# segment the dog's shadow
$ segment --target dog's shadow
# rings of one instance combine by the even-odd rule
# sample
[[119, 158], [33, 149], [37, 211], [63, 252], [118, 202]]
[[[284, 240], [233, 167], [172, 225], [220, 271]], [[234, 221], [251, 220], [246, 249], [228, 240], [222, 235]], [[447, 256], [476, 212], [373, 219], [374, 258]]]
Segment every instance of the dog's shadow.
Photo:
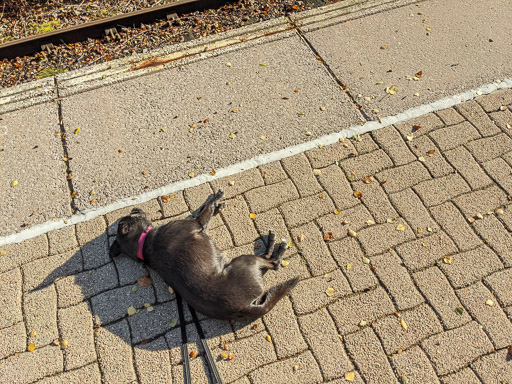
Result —
[[[96, 349], [100, 355], [103, 347], [105, 351], [114, 349], [113, 343], [125, 343], [134, 348], [136, 358], [139, 351], [152, 351], [169, 350], [171, 363], [175, 365], [182, 363], [181, 350], [182, 340], [176, 295], [156, 272], [146, 267], [141, 263], [121, 255], [113, 259], [109, 258], [109, 247], [114, 242], [118, 219], [106, 232], [81, 245], [79, 249], [56, 256], [50, 256], [57, 266], [40, 281], [35, 282], [28, 286], [28, 292], [40, 291], [54, 284], [57, 292], [57, 305], [60, 311], [86, 302], [90, 313], [87, 319], [81, 319], [80, 323], [89, 325], [95, 337]], [[231, 322], [212, 319], [197, 312], [200, 324], [214, 357], [220, 356], [222, 346], [235, 340], [235, 334], [244, 335], [258, 327], [258, 322]], [[185, 320], [190, 350], [204, 357], [204, 351], [187, 304], [183, 302]], [[255, 255], [264, 253], [267, 239], [258, 239], [254, 245]], [[160, 225], [157, 220], [154, 225]]]

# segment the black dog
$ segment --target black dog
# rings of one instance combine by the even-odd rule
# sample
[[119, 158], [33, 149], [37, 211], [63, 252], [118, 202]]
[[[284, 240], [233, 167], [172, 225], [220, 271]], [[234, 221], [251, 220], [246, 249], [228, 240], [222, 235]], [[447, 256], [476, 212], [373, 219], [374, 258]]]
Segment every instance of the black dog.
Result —
[[141, 258], [146, 265], [160, 274], [167, 284], [171, 286], [196, 310], [212, 318], [228, 320], [251, 320], [259, 318], [271, 310], [282, 297], [288, 294], [298, 281], [297, 277], [278, 285], [264, 293], [263, 276], [269, 269], [278, 270], [287, 247], [286, 241], [282, 241], [278, 249], [274, 253], [275, 235], [271, 230], [268, 237], [268, 245], [266, 253], [262, 256], [250, 255], [242, 255], [229, 262], [228, 258], [221, 253], [207, 234], [208, 223], [212, 216], [218, 214], [224, 205], [221, 201], [223, 194], [221, 189], [211, 201], [206, 203], [196, 218], [189, 218], [172, 222], [151, 230], [151, 222], [142, 210], [134, 208], [129, 216], [123, 217], [119, 222], [117, 237], [110, 249], [110, 257], [124, 254], [136, 260]]

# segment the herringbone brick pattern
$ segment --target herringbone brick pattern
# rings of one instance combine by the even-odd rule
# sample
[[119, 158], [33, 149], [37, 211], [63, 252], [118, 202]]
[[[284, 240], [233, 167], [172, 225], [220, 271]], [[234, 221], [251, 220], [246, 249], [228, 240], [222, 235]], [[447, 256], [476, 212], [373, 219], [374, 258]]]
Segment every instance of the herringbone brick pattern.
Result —
[[[223, 381], [227, 383], [452, 383], [512, 383], [509, 347], [512, 343], [512, 128], [512, 90], [506, 90], [401, 124], [289, 158], [149, 202], [142, 205], [157, 225], [194, 213], [209, 195], [222, 187], [226, 192], [226, 208], [212, 222], [210, 234], [228, 256], [264, 251], [263, 238], [271, 227], [290, 244], [285, 266], [265, 277], [269, 286], [298, 275], [301, 280], [289, 298], [283, 299], [268, 315], [250, 324], [230, 323], [200, 317]], [[116, 232], [116, 220], [131, 209], [126, 209], [2, 249], [0, 268], [0, 375], [3, 383], [133, 383], [180, 383], [183, 379], [178, 318], [175, 296], [153, 271], [145, 281], [140, 280], [147, 272], [141, 264], [120, 258], [111, 262], [107, 250]], [[193, 324], [189, 325], [190, 350], [198, 352], [191, 365], [194, 383], [208, 383], [208, 369]], [[224, 351], [233, 355], [233, 360], [221, 358]]]

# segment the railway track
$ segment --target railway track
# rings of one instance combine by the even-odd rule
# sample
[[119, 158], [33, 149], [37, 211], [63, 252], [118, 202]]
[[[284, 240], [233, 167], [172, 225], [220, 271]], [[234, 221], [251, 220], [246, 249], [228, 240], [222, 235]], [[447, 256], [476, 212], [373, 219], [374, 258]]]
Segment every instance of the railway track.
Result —
[[104, 37], [115, 38], [119, 36], [117, 28], [122, 27], [139, 26], [146, 23], [151, 23], [157, 20], [166, 19], [171, 22], [184, 14], [218, 7], [227, 2], [219, 0], [180, 0], [175, 2], [136, 11], [65, 28], [46, 33], [34, 35], [5, 43], [0, 45], [0, 60], [5, 59], [13, 59], [17, 57], [29, 56], [41, 51], [51, 51], [53, 47], [59, 44], [72, 44], [89, 39], [94, 39]]

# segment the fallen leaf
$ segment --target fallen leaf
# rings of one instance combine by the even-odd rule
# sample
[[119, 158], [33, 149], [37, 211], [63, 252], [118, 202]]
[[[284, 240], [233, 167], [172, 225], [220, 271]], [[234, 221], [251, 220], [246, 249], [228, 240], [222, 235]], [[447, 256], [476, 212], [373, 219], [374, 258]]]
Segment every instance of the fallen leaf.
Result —
[[170, 198], [166, 195], [162, 195], [161, 198], [161, 199], [163, 203], [167, 203], [169, 199]]
[[229, 360], [234, 360], [234, 355], [233, 354], [229, 354], [228, 359]]
[[386, 49], [387, 49], [387, 45], [383, 45], [379, 48], [383, 50]]
[[65, 339], [63, 339], [60, 344], [62, 349], [66, 349], [68, 347], [69, 343], [69, 341]]
[[169, 324], [171, 328], [174, 328], [177, 324], [177, 319], [171, 319], [170, 323]]
[[314, 169], [313, 172], [314, 175], [318, 176], [322, 175], [322, 171], [319, 169]]
[[81, 128], [79, 127], [78, 127], [74, 130], [74, 134], [76, 134], [80, 132]]
[[272, 343], [272, 339], [270, 335], [267, 335], [266, 338], [267, 341], [271, 343]]
[[18, 180], [13, 180], [10, 184], [11, 187], [14, 187], [18, 185]]
[[54, 339], [52, 342], [53, 345], [58, 346], [60, 343], [59, 339]]
[[235, 133], [231, 133], [229, 136], [230, 139], [235, 139], [236, 138], [236, 134]]
[[228, 67], [232, 67], [232, 63], [230, 62], [226, 62], [226, 66]]
[[262, 140], [266, 140], [266, 136], [260, 136], [261, 141]]
[[197, 356], [197, 353], [195, 351], [191, 351], [189, 354], [190, 357], [193, 358]]
[[397, 231], [403, 231], [405, 230], [405, 226], [402, 224], [398, 224], [396, 228]]
[[398, 91], [398, 87], [397, 89], [396, 85], [391, 85], [390, 87], [386, 87], [385, 92], [388, 94], [393, 95], [397, 93]]
[[330, 241], [334, 240], [334, 236], [332, 232], [329, 232], [325, 233], [324, 237], [324, 241]]
[[227, 354], [229, 353], [223, 352], [220, 354], [220, 357], [223, 359], [227, 359], [229, 355]]
[[345, 380], [349, 381], [351, 381], [349, 382], [354, 381], [355, 377], [355, 371], [349, 371], [344, 374]]
[[174, 292], [173, 288], [169, 286], [168, 289], [168, 290], [170, 294], [174, 294]]
[[347, 263], [346, 269], [348, 270], [352, 269], [353, 265], [354, 264], [350, 263], [348, 265]]
[[27, 348], [27, 349], [29, 352], [33, 352], [35, 348], [35, 344], [31, 343], [33, 344], [29, 344]]
[[334, 295], [335, 293], [335, 289], [331, 287], [328, 287], [325, 292], [328, 297], [330, 297]]
[[421, 129], [423, 127], [420, 125], [413, 125], [413, 132], [415, 132]]
[[7, 251], [5, 250], [1, 250], [0, 252], [0, 256], [1, 254], [2, 256], [7, 254]]
[[457, 307], [456, 310], [455, 310], [458, 315], [463, 315], [464, 311], [465, 310], [461, 307]]
[[256, 218], [256, 214], [254, 213], [250, 213], [250, 217], [251, 219], [255, 219]]
[[142, 287], [148, 287], [152, 285], [152, 280], [150, 277], [146, 276], [143, 276], [137, 279], [137, 283]]
[[370, 226], [375, 224], [375, 221], [370, 219], [366, 221], [366, 223], [369, 227]]
[[285, 266], [289, 265], [289, 261], [285, 260], [284, 259], [281, 263], [282, 268], [283, 267], [287, 267]]
[[493, 300], [489, 299], [486, 301], [486, 305], [490, 306], [494, 306], [495, 304]]
[[118, 151], [119, 153], [123, 153], [124, 152], [123, 149], [118, 149]]
[[138, 288], [135, 284], [132, 288], [132, 292], [136, 292], [138, 289]]
[[321, 111], [326, 111], [326, 108], [322, 106], [320, 108]]
[[423, 77], [422, 76], [422, 71], [420, 71], [416, 73], [415, 76], [419, 78]]
[[150, 306], [149, 306], [146, 308], [147, 312], [152, 312], [154, 309], [154, 307]]
[[372, 183], [374, 179], [373, 178], [372, 176], [367, 176], [369, 177], [365, 177], [362, 179], [363, 183], [368, 184]]
[[446, 264], [451, 264], [453, 260], [452, 259], [451, 257], [445, 257], [444, 259], [443, 257], [443, 262]]
[[320, 198], [323, 199], [325, 199], [326, 195], [325, 197], [325, 194], [321, 193], [323, 194], [320, 194]]
[[311, 136], [312, 134], [312, 132], [310, 131], [306, 131], [305, 135], [306, 133], [306, 136]]
[[421, 162], [425, 162], [426, 160], [423, 156], [419, 156], [421, 157], [418, 157], [418, 160]]
[[362, 194], [360, 191], [354, 191], [354, 196], [360, 199], [361, 199], [363, 195]]
[[339, 209], [335, 209], [334, 212], [335, 215], [337, 215], [341, 212], [340, 211]]
[[193, 178], [195, 175], [195, 173], [193, 172], [189, 172], [188, 176], [191, 178]]
[[368, 264], [370, 264], [370, 259], [366, 257], [363, 257], [362, 259], [363, 263]]
[[235, 182], [236, 181], [232, 180], [228, 182], [229, 187], [230, 186], [234, 186]]
[[348, 229], [348, 235], [354, 238], [357, 237], [357, 233], [353, 230], [352, 229]]
[[360, 326], [362, 327], [367, 325], [367, 321], [363, 320], [361, 320], [359, 324], [359, 326]]
[[222, 349], [226, 351], [229, 351], [229, 348], [226, 343], [223, 343], [222, 345]]
[[127, 311], [128, 315], [131, 316], [137, 313], [137, 310], [133, 307], [135, 306], [130, 306]]
[[404, 330], [407, 330], [408, 327], [407, 326], [406, 321], [405, 323], [404, 319], [400, 319], [400, 324]]
[[78, 193], [76, 191], [72, 193], [71, 196], [73, 198], [74, 198], [78, 197]]
[[299, 367], [299, 365], [295, 365], [294, 364], [293, 369], [294, 372], [298, 371]]

